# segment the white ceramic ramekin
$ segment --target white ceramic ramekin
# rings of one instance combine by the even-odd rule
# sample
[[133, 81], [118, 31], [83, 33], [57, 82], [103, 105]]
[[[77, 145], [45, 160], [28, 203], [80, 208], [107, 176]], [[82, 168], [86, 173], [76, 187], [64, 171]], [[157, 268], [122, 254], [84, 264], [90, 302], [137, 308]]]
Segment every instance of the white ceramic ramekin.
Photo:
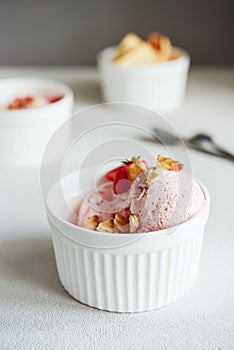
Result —
[[175, 109], [181, 105], [184, 99], [185, 93], [190, 60], [188, 53], [180, 48], [182, 56], [177, 59], [166, 62], [158, 63], [135, 67], [122, 67], [110, 60], [113, 55], [114, 47], [103, 49], [97, 56], [97, 61], [100, 73], [102, 91], [105, 102], [122, 102], [138, 104], [148, 108], [155, 109], [160, 112], [167, 112]]
[[[204, 229], [208, 217], [209, 207], [209, 195], [206, 188], [202, 186], [206, 200], [198, 213], [188, 221], [178, 226], [170, 233], [166, 230], [152, 232], [145, 234], [113, 234], [91, 231], [72, 224], [67, 221], [68, 217], [72, 220], [70, 208], [76, 207], [81, 195], [77, 182], [77, 172], [63, 178], [61, 183], [60, 182], [51, 187], [47, 194], [46, 201], [48, 220], [52, 230], [52, 236], [58, 272], [60, 280], [65, 289], [75, 298], [85, 304], [104, 310], [120, 312], [137, 312], [159, 308], [173, 302], [185, 294], [191, 287], [195, 279], [198, 267]], [[61, 191], [62, 182], [63, 196]]]
[[[44, 150], [50, 138], [54, 132], [67, 118], [71, 116], [73, 107], [73, 93], [69, 86], [63, 83], [54, 80], [35, 78], [10, 78], [6, 79], [0, 79], [0, 167], [39, 167]], [[27, 96], [25, 95], [42, 96], [50, 96], [63, 95], [64, 97], [57, 102], [45, 106], [18, 110], [6, 110], [1, 107], [7, 105], [10, 101], [16, 97]]]

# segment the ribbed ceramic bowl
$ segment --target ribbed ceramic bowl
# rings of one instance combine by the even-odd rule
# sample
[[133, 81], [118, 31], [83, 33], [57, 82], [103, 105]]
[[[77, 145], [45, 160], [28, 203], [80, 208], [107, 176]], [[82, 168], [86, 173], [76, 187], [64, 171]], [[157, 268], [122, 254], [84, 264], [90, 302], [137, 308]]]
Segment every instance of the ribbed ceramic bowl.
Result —
[[[173, 302], [185, 294], [191, 287], [196, 277], [201, 249], [205, 225], [208, 217], [209, 207], [209, 195], [205, 187], [201, 185], [206, 199], [199, 212], [188, 221], [178, 226], [172, 231], [163, 230], [142, 234], [112, 234], [92, 231], [77, 226], [71, 223], [75, 218], [75, 211], [71, 216], [71, 208], [75, 208], [81, 197], [80, 190], [77, 186], [77, 172], [63, 178], [61, 183], [57, 183], [51, 187], [47, 194], [46, 201], [48, 220], [52, 230], [52, 237], [59, 279], [68, 293], [81, 302], [96, 308], [110, 311], [123, 312], [136, 312], [160, 308]], [[60, 191], [62, 182], [63, 193]]]
[[166, 62], [137, 66], [139, 67], [122, 67], [111, 61], [115, 47], [110, 47], [103, 50], [98, 54], [97, 59], [100, 75], [103, 97], [105, 102], [123, 102], [137, 104], [150, 108], [155, 109], [160, 112], [166, 112], [174, 110], [182, 104], [184, 99], [190, 60], [188, 53], [180, 48], [182, 56], [174, 60]]
[[9, 78], [0, 80], [0, 107], [7, 105], [13, 98], [24, 96], [52, 96], [63, 95], [62, 99], [54, 103], [43, 106], [26, 109], [14, 110], [0, 109], [0, 167], [39, 167], [45, 148], [50, 138], [54, 132], [67, 118], [71, 116], [73, 107], [73, 93], [69, 86], [63, 83], [54, 80], [35, 78], [26, 78]]

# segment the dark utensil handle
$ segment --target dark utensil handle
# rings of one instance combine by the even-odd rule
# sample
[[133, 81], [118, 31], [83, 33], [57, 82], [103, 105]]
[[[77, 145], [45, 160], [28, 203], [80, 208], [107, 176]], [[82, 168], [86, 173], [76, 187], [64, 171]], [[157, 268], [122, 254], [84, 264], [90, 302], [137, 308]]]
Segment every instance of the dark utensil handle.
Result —
[[202, 133], [200, 133], [195, 135], [189, 139], [188, 140], [190, 143], [198, 145], [202, 148], [208, 149], [207, 148], [208, 145], [210, 151], [216, 153], [218, 153], [225, 156], [225, 157], [234, 158], [234, 155], [224, 149], [215, 143], [210, 135]]
[[[188, 147], [201, 152], [207, 154], [221, 158], [229, 160], [234, 162], [234, 157], [231, 153], [227, 152], [221, 148], [216, 145], [215, 146], [214, 151], [210, 150], [209, 150], [203, 146], [202, 145], [190, 142], [186, 142], [186, 144]], [[214, 147], [214, 145], [212, 142], [212, 146]]]
[[234, 160], [234, 155], [229, 152], [225, 150], [216, 144], [214, 142], [213, 145], [214, 147], [218, 154], [219, 153], [221, 155], [231, 159]]

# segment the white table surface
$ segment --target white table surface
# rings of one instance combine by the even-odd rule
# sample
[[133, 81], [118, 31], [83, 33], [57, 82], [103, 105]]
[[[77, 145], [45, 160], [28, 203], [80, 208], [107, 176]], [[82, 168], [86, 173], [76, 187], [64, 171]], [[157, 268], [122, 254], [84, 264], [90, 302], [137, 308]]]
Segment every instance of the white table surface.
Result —
[[[196, 153], [191, 152], [194, 175], [207, 185], [211, 195], [211, 212], [205, 235], [198, 277], [191, 291], [181, 299], [169, 306], [155, 311], [133, 314], [117, 314], [96, 310], [81, 304], [70, 297], [64, 290], [58, 280], [50, 236], [50, 231], [47, 224], [40, 195], [38, 170], [1, 171], [0, 178], [0, 349], [124, 349], [196, 349], [223, 350], [234, 349], [234, 164]], [[181, 133], [188, 135], [197, 131], [206, 130], [213, 135], [218, 142], [234, 152], [234, 70], [226, 68], [193, 68], [190, 76], [186, 103], [178, 110], [166, 116]], [[101, 101], [96, 69], [82, 68], [0, 68], [0, 77], [25, 75], [44, 76], [60, 79], [70, 84], [74, 90], [76, 97], [75, 111]]]

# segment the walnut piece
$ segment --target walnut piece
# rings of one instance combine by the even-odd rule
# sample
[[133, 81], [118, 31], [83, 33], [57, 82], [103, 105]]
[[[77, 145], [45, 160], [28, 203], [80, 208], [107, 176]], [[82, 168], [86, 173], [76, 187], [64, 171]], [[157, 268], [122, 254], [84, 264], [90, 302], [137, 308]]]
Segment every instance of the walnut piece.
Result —
[[115, 213], [114, 222], [114, 226], [118, 231], [122, 233], [126, 233], [129, 232], [129, 223], [128, 218], [125, 217], [118, 213], [116, 215]]
[[84, 223], [83, 228], [89, 229], [91, 230], [95, 230], [99, 223], [99, 217], [96, 215], [92, 215], [94, 216], [89, 217], [87, 221]]
[[114, 233], [115, 231], [114, 226], [114, 222], [113, 218], [111, 218], [103, 222], [99, 223], [99, 225], [97, 227], [97, 231], [101, 232]]
[[139, 226], [139, 220], [137, 216], [137, 215], [132, 214], [129, 216], [130, 232], [131, 233], [136, 233], [137, 229]]
[[160, 155], [158, 155], [157, 160], [158, 160], [157, 167], [160, 168], [171, 171], [179, 172], [180, 171], [184, 168], [184, 166], [181, 162], [173, 160], [172, 158], [168, 158]]
[[128, 170], [128, 180], [132, 183], [138, 175], [142, 173], [142, 172], [146, 170], [146, 164], [142, 161], [140, 157], [134, 157], [131, 159], [132, 163], [129, 167]]
[[131, 161], [141, 169], [144, 171], [146, 170], [146, 166], [145, 161], [144, 163], [140, 157], [132, 157]]

